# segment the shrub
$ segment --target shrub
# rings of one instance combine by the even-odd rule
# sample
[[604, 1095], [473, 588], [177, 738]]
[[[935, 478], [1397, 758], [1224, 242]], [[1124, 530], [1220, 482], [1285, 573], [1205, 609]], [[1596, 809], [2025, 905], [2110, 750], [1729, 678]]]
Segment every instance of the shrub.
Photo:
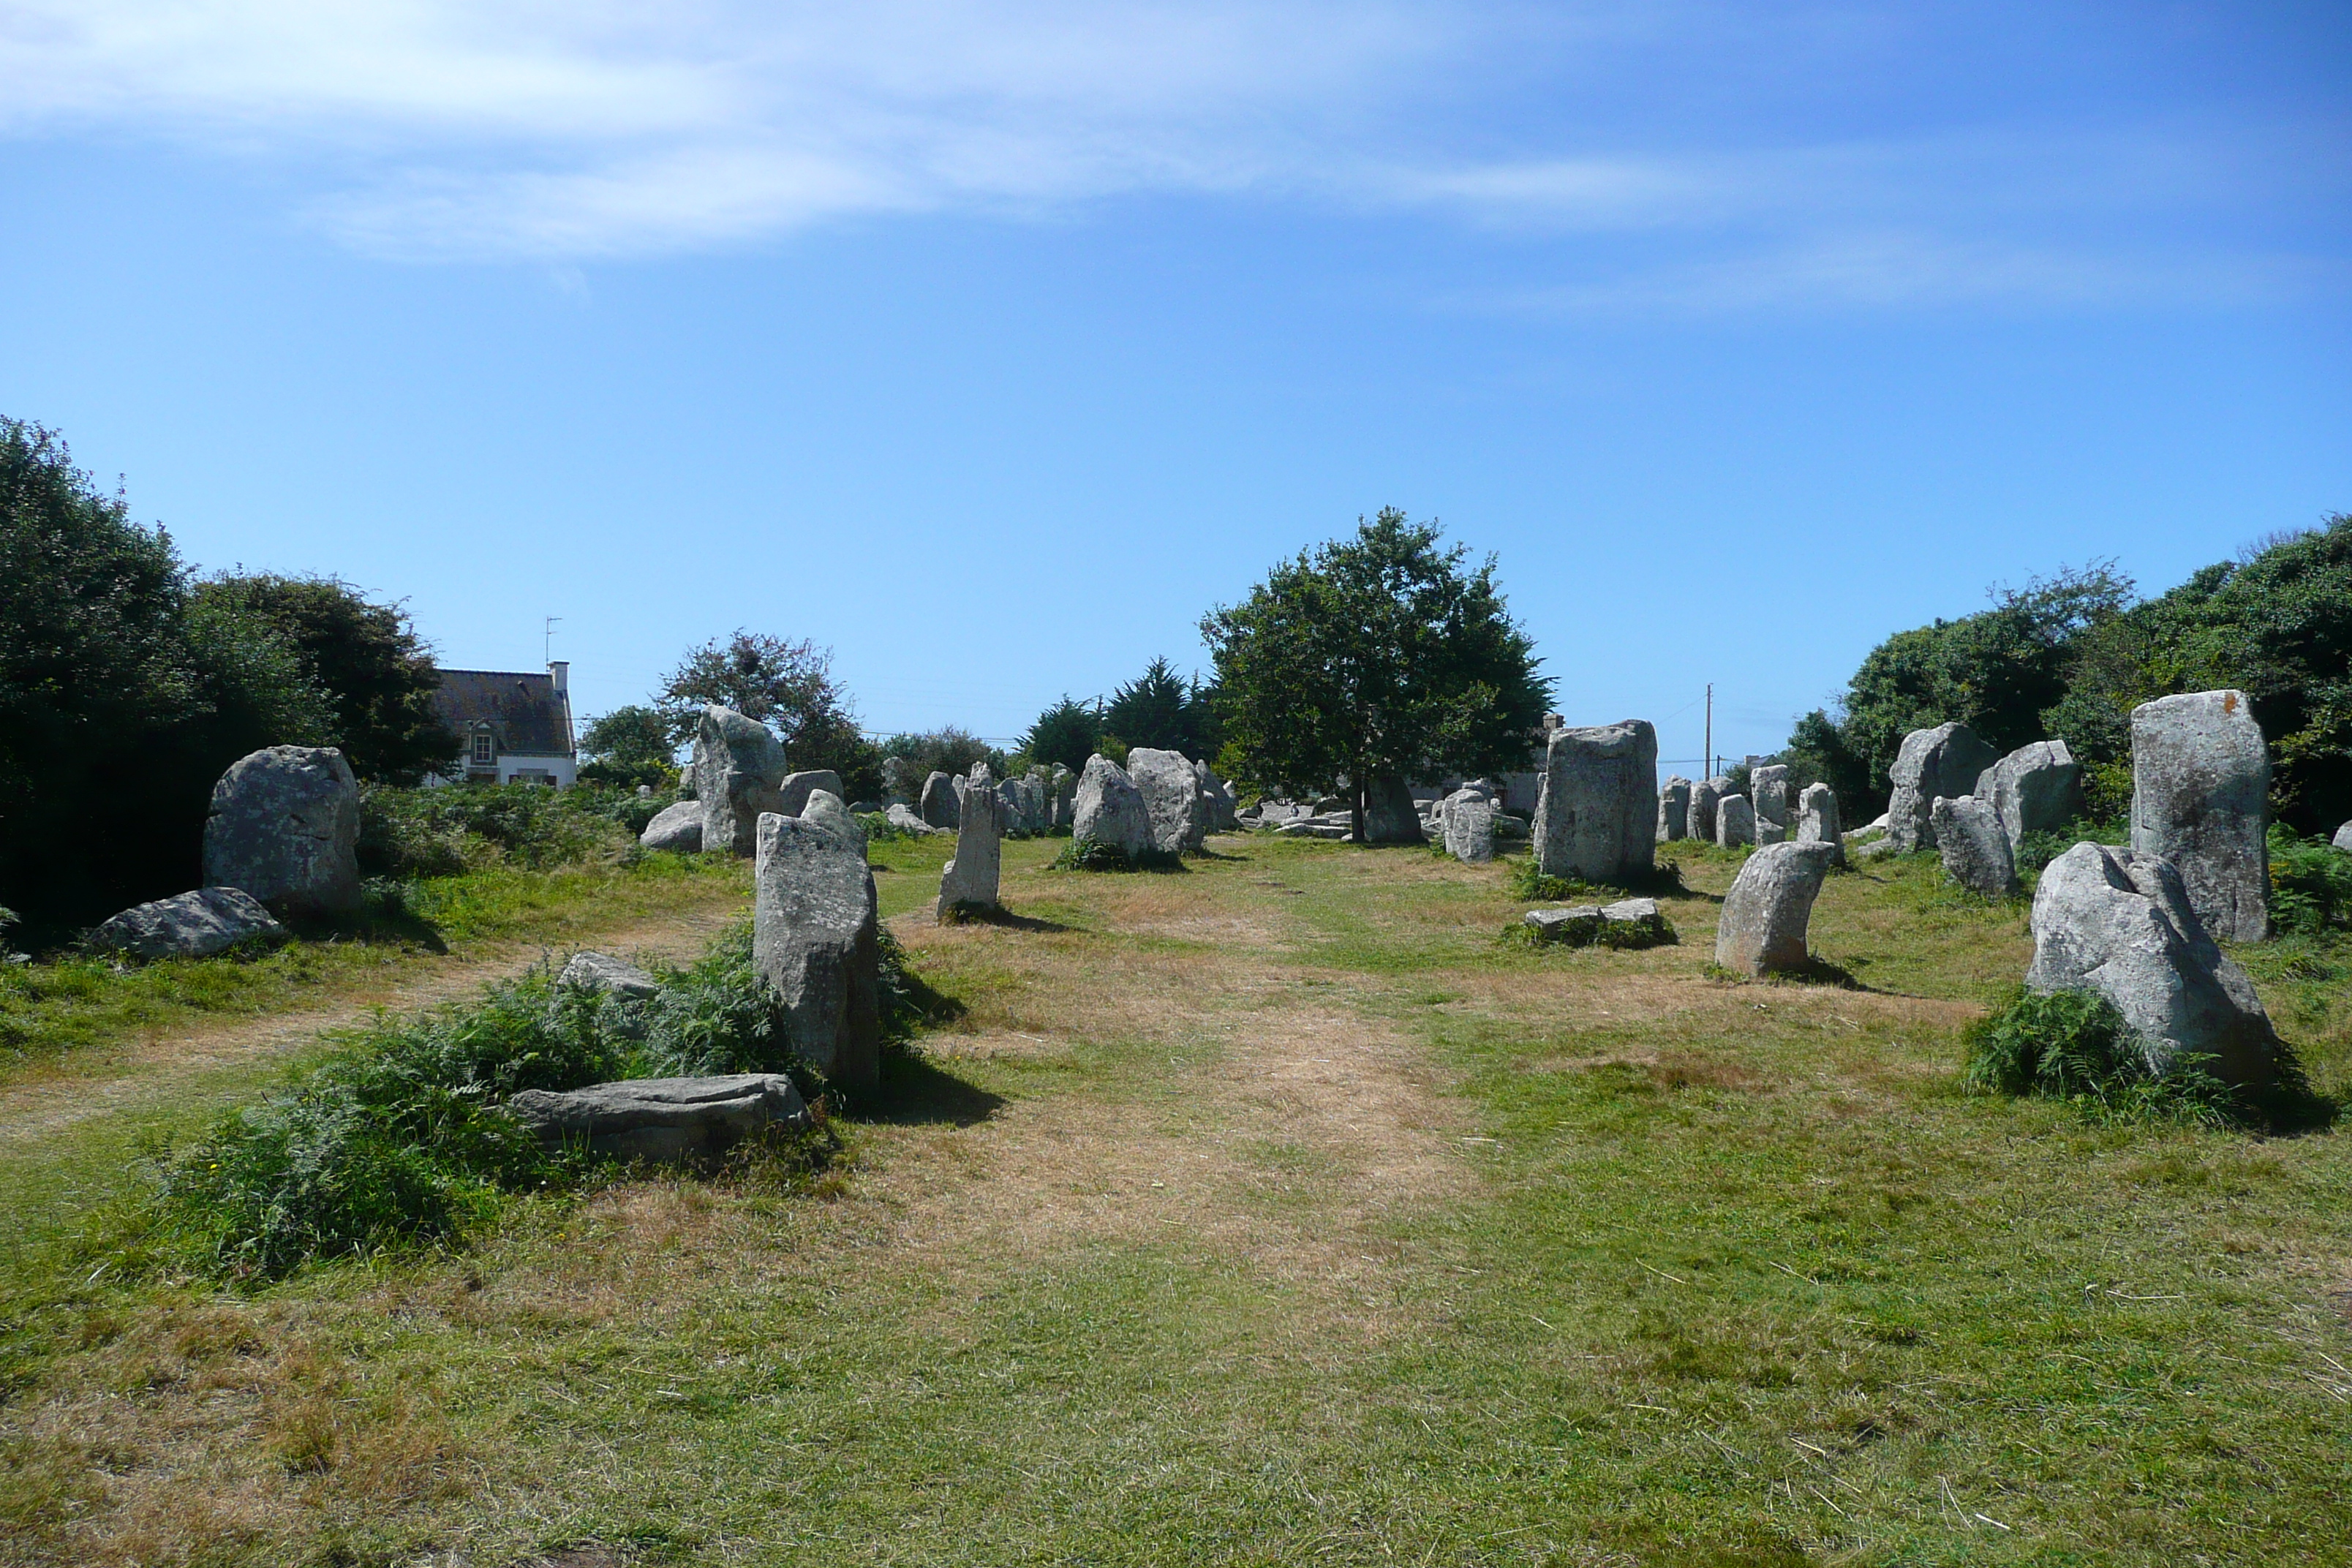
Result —
[[[2261, 1110], [2208, 1071], [2186, 1061], [2159, 1078], [2149, 1068], [2140, 1038], [2105, 996], [2077, 989], [2038, 994], [2021, 989], [1963, 1033], [1966, 1061], [1962, 1084], [1970, 1092], [2064, 1100], [2095, 1121], [2157, 1121], [2216, 1127], [2258, 1115]], [[2303, 1089], [2300, 1071], [2290, 1058], [2282, 1061], [2281, 1091], [2292, 1095]]]
[[558, 791], [535, 784], [468, 784], [412, 789], [372, 787], [362, 792], [361, 870], [374, 876], [417, 877], [453, 875], [500, 858], [530, 869], [544, 869], [585, 859], [598, 851], [621, 848], [619, 828], [641, 810], [646, 821], [659, 805], [598, 790]]
[[646, 1076], [697, 1076], [748, 1072], [793, 1071], [812, 1097], [823, 1088], [791, 1054], [785, 1041], [782, 1004], [757, 974], [753, 961], [753, 932], [750, 922], [742, 922], [718, 939], [694, 965], [670, 978], [645, 1007], [645, 1040], [638, 1062]]
[[2021, 878], [2035, 874], [2075, 845], [2085, 841], [2114, 845], [2127, 844], [2129, 837], [2127, 822], [2120, 820], [2095, 821], [2079, 819], [2059, 830], [2026, 833], [2021, 837], [2016, 856], [2016, 868]]
[[2284, 825], [2273, 825], [2269, 837], [2273, 917], [2281, 932], [2316, 935], [2327, 930], [2352, 927], [2352, 855], [2336, 849], [2327, 840], [2302, 838]]
[[541, 970], [516, 982], [492, 986], [478, 1002], [404, 1021], [381, 1021], [281, 1095], [225, 1115], [192, 1148], [158, 1152], [161, 1204], [211, 1266], [232, 1276], [278, 1276], [309, 1260], [367, 1252], [397, 1243], [454, 1236], [488, 1211], [499, 1192], [550, 1184], [583, 1168], [581, 1158], [543, 1150], [535, 1136], [497, 1109], [505, 1097], [522, 1089], [564, 1089], [619, 1076], [625, 1045], [602, 1026], [598, 998], [558, 992]]
[[1050, 865], [1048, 869], [1103, 871], [1164, 871], [1182, 868], [1180, 855], [1148, 849], [1131, 857], [1117, 846], [1074, 837]]

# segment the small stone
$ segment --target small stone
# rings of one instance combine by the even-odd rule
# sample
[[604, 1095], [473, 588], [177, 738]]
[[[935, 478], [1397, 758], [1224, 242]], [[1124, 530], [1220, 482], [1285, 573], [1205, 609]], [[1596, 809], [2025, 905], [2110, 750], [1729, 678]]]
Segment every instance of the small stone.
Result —
[[361, 898], [356, 850], [359, 824], [358, 785], [340, 749], [278, 745], [250, 753], [229, 766], [215, 787], [205, 828], [203, 857], [205, 886], [239, 889], [280, 915], [330, 915], [355, 909]]
[[799, 1127], [809, 1124], [808, 1109], [790, 1078], [782, 1074], [742, 1074], [709, 1077], [622, 1080], [568, 1091], [522, 1090], [508, 1098], [505, 1109], [551, 1146], [583, 1142], [593, 1154], [666, 1164], [693, 1164], [712, 1161], [746, 1137], [773, 1126]]
[[1495, 854], [1495, 806], [1485, 795], [1465, 787], [1446, 797], [1442, 821], [1444, 848], [1458, 860], [1466, 864], [1481, 864], [1492, 861]]
[[699, 801], [682, 800], [665, 807], [652, 818], [639, 837], [639, 844], [647, 848], [695, 853], [700, 850], [703, 829], [703, 811]]
[[2255, 942], [2269, 936], [2267, 833], [2270, 766], [2263, 735], [2243, 690], [2227, 689], [2164, 697], [2132, 710], [2134, 793], [2131, 813], [2132, 848], [2165, 858], [2175, 867], [2201, 923], [2216, 941]]
[[237, 888], [216, 886], [134, 906], [110, 918], [89, 935], [92, 947], [122, 952], [145, 960], [210, 957], [247, 941], [285, 941], [288, 931], [256, 898]]
[[1717, 835], [1717, 807], [1721, 799], [1731, 793], [1727, 777], [1717, 776], [1693, 783], [1686, 822], [1686, 836], [1703, 843], [1716, 843]]
[[2001, 821], [1989, 804], [1969, 796], [1938, 798], [1930, 808], [1935, 837], [1947, 876], [1955, 882], [1986, 898], [2003, 898], [2014, 894], [2020, 889], [2010, 841]]
[[1829, 869], [1833, 851], [1828, 844], [1786, 842], [1759, 848], [1742, 865], [1720, 911], [1715, 962], [1723, 968], [1755, 976], [1770, 970], [1799, 970], [1808, 962], [1809, 914]]
[[2352, 822], [2347, 822], [2338, 827], [2332, 840], [2333, 847], [2352, 853]]
[[1753, 844], [1755, 840], [1755, 820], [1752, 805], [1744, 795], [1725, 795], [1716, 804], [1717, 843], [1719, 847], [1731, 847]]
[[657, 978], [641, 968], [604, 953], [584, 950], [573, 954], [558, 975], [556, 984], [561, 988], [575, 988], [600, 994], [613, 994], [635, 1000], [649, 999], [661, 988]]

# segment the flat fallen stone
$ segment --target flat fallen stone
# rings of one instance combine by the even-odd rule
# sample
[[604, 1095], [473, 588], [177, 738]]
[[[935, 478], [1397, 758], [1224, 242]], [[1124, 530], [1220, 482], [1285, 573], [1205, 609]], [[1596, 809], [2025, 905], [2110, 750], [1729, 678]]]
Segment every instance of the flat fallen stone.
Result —
[[704, 822], [702, 806], [698, 800], [682, 800], [664, 808], [652, 818], [639, 837], [640, 845], [648, 848], [695, 853], [701, 848]]
[[207, 888], [135, 906], [112, 916], [91, 933], [91, 945], [148, 960], [210, 957], [247, 941], [283, 941], [289, 933], [258, 900], [238, 888]]
[[645, 970], [605, 953], [583, 950], [573, 954], [557, 976], [558, 986], [637, 999], [650, 998], [660, 990], [660, 981]]
[[709, 1077], [622, 1080], [566, 1091], [523, 1090], [509, 1098], [505, 1108], [551, 1146], [579, 1141], [594, 1154], [667, 1164], [696, 1164], [715, 1159], [746, 1137], [774, 1126], [797, 1127], [809, 1124], [808, 1108], [788, 1075], [740, 1074]]

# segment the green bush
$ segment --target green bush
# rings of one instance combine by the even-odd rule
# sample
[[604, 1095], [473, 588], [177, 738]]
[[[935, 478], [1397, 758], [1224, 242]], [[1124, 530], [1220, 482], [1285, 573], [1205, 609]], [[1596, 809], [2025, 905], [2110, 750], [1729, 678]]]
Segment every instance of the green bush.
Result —
[[565, 1089], [621, 1076], [627, 1045], [603, 1027], [598, 998], [557, 991], [545, 971], [489, 988], [480, 1001], [404, 1021], [380, 1021], [282, 1094], [224, 1116], [189, 1149], [158, 1154], [162, 1205], [211, 1266], [231, 1276], [276, 1276], [310, 1260], [366, 1252], [398, 1242], [453, 1237], [488, 1211], [499, 1192], [549, 1185], [581, 1168], [579, 1158], [544, 1151], [535, 1136], [497, 1109], [507, 1096], [524, 1089]]
[[[2074, 990], [2036, 994], [2021, 990], [1964, 1031], [1964, 1087], [1971, 1092], [2065, 1100], [2096, 1121], [2158, 1121], [2217, 1126], [2244, 1118], [2250, 1109], [2225, 1083], [2192, 1063], [2181, 1063], [2161, 1078], [2151, 1072], [2139, 1037], [2108, 1000], [2095, 992]], [[2296, 1077], [2289, 1062], [2286, 1077]]]
[[2128, 824], [2122, 820], [2095, 821], [2079, 819], [2062, 829], [2022, 834], [2016, 857], [2016, 868], [2021, 877], [2032, 876], [2079, 843], [2087, 841], [2111, 845], [2126, 845], [2129, 839]]
[[775, 994], [760, 980], [753, 963], [753, 931], [745, 921], [719, 938], [694, 965], [669, 977], [658, 994], [644, 1005], [644, 1045], [637, 1062], [644, 1076], [699, 1076], [734, 1073], [790, 1071], [803, 1078], [803, 1089], [813, 1094], [822, 1088], [791, 1053], [785, 1042], [783, 1009]]
[[2303, 838], [2284, 825], [2273, 825], [2269, 837], [2273, 919], [2281, 932], [2315, 936], [2328, 930], [2352, 928], [2352, 855], [2335, 848], [2326, 839]]
[[631, 793], [593, 788], [559, 791], [532, 784], [468, 784], [415, 789], [373, 786], [362, 790], [360, 848], [362, 872], [371, 876], [404, 878], [456, 875], [499, 860], [530, 869], [547, 869], [625, 847], [621, 834], [640, 813], [647, 822], [662, 803], [639, 800]]
[[1150, 871], [1181, 869], [1181, 860], [1178, 855], [1148, 849], [1131, 857], [1117, 846], [1074, 837], [1050, 865], [1048, 869], [1102, 871]]

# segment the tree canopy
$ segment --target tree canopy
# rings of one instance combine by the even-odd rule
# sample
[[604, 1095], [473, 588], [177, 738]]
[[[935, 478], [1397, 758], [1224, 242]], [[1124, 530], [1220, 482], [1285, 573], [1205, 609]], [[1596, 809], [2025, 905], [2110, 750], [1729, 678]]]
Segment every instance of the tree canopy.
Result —
[[1105, 726], [1100, 709], [1073, 700], [1066, 693], [1059, 701], [1045, 710], [1020, 740], [1019, 748], [1032, 762], [1050, 768], [1058, 763], [1075, 773], [1082, 772], [1088, 758], [1095, 752]]
[[591, 721], [578, 739], [581, 752], [589, 759], [578, 770], [583, 781], [632, 788], [641, 785], [663, 786], [676, 783], [675, 748], [667, 721], [652, 707], [642, 704], [627, 704], [614, 709]]
[[1207, 689], [1177, 675], [1171, 663], [1164, 657], [1155, 657], [1138, 678], [1118, 687], [1102, 712], [1101, 731], [1128, 746], [1177, 751], [1191, 759], [1204, 759], [1215, 752], [1217, 726]]
[[1524, 767], [1551, 693], [1530, 639], [1508, 616], [1492, 557], [1465, 574], [1466, 546], [1442, 547], [1436, 524], [1412, 524], [1402, 510], [1385, 507], [1349, 539], [1333, 542], [1276, 567], [1240, 605], [1214, 609], [1201, 624], [1215, 661], [1217, 710], [1236, 763], [1253, 781], [1307, 792], [1350, 787], [1359, 832], [1372, 782]]
[[830, 768], [839, 773], [853, 798], [880, 792], [882, 754], [859, 729], [847, 694], [831, 674], [831, 651], [805, 640], [796, 642], [739, 629], [726, 641], [715, 639], [688, 651], [681, 665], [667, 677], [655, 701], [674, 742], [683, 745], [694, 736], [702, 707], [715, 702], [767, 725], [782, 742], [789, 765], [796, 771]]

